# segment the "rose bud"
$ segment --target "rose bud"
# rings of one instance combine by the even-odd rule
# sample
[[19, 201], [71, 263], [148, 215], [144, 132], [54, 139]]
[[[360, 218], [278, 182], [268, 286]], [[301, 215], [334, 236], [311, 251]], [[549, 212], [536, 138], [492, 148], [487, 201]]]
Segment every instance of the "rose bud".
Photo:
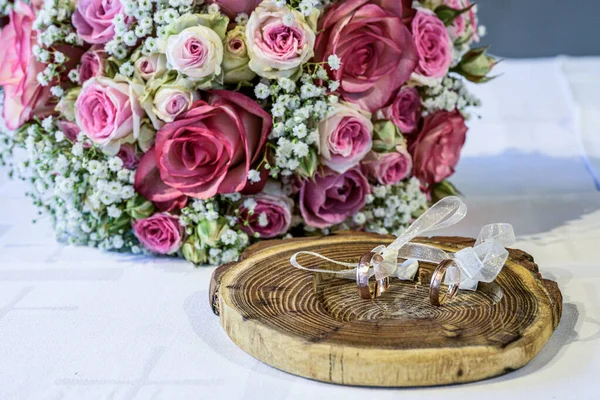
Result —
[[134, 66], [136, 73], [143, 79], [147, 81], [154, 79], [159, 78], [166, 72], [166, 56], [163, 54], [153, 54], [148, 56], [143, 56], [139, 58], [135, 61]]
[[373, 128], [373, 150], [379, 152], [390, 152], [395, 150], [399, 146], [406, 147], [406, 141], [395, 124], [387, 120], [382, 120], [374, 123]]
[[228, 32], [225, 39], [224, 48], [223, 66], [224, 74], [224, 83], [229, 84], [234, 84], [243, 81], [251, 81], [256, 75], [248, 66], [249, 59], [246, 42], [245, 33], [245, 27], [238, 24], [235, 28]]
[[194, 91], [174, 86], [166, 85], [159, 88], [157, 92], [155, 93], [153, 103], [153, 112], [158, 118], [165, 122], [172, 122], [180, 115], [188, 111], [194, 102], [199, 98], [198, 94]]
[[79, 70], [79, 83], [81, 85], [91, 78], [104, 75], [104, 71], [106, 64], [107, 55], [102, 46], [96, 45], [82, 55]]
[[208, 257], [205, 249], [200, 248], [200, 244], [199, 240], [195, 237], [191, 235], [182, 246], [182, 253], [185, 259], [195, 264], [203, 264], [208, 262]]
[[478, 48], [472, 49], [464, 55], [458, 65], [452, 70], [463, 76], [470, 81], [476, 83], [484, 83], [489, 81], [494, 78], [486, 76], [499, 61], [495, 58], [486, 54], [487, 47]]

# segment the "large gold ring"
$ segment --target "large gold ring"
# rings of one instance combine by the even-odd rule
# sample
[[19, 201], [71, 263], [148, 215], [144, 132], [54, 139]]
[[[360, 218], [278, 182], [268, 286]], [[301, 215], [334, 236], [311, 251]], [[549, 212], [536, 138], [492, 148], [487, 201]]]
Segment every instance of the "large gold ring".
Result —
[[389, 286], [389, 278], [387, 277], [379, 280], [375, 282], [374, 287], [371, 287], [369, 283], [369, 271], [373, 262], [379, 263], [383, 262], [382, 256], [373, 252], [365, 253], [361, 258], [360, 258], [356, 274], [356, 281], [357, 283], [359, 296], [364, 299], [375, 299], [385, 292]]
[[[453, 298], [456, 294], [458, 290], [460, 279], [460, 271], [455, 261], [450, 259], [447, 259], [438, 264], [437, 268], [434, 270], [431, 281], [429, 291], [430, 303], [435, 306], [441, 306], [448, 300]], [[440, 298], [440, 288], [447, 271], [449, 267], [456, 269], [456, 274], [454, 276], [453, 282], [448, 286], [448, 290]]]

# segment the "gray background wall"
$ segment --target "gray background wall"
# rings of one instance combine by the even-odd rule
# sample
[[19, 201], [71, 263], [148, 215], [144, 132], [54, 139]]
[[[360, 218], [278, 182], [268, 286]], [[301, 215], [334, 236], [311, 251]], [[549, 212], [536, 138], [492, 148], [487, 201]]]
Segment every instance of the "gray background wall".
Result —
[[487, 34], [481, 43], [491, 45], [490, 53], [504, 57], [539, 57], [563, 54], [578, 56], [589, 55], [600, 55], [600, 0], [471, 0], [478, 4], [480, 22], [487, 27]]

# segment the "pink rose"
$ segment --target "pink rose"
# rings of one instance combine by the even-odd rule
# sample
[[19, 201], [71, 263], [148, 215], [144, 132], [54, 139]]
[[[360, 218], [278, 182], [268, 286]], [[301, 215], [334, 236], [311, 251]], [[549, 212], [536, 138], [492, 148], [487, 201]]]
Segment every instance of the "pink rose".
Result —
[[[454, 40], [461, 38], [464, 34], [470, 35], [470, 40], [479, 41], [478, 28], [478, 22], [474, 6], [470, 10], [465, 13], [459, 15], [453, 22], [448, 31]], [[443, 4], [456, 10], [462, 10], [472, 6], [472, 3], [468, 0], [445, 0]]]
[[441, 78], [447, 75], [452, 59], [452, 43], [446, 28], [443, 23], [435, 14], [420, 10], [416, 14], [412, 22], [412, 31], [418, 54], [419, 60], [414, 74], [430, 78]]
[[79, 82], [81, 85], [91, 78], [104, 75], [104, 71], [107, 55], [102, 46], [93, 46], [92, 48], [82, 55], [79, 70]]
[[396, 152], [386, 153], [377, 153], [373, 152], [369, 153], [361, 163], [363, 171], [368, 178], [377, 182], [382, 185], [393, 185], [398, 183], [409, 176], [412, 166], [412, 160], [410, 155], [406, 149], [402, 147], [398, 147]]
[[294, 204], [292, 200], [282, 192], [279, 182], [269, 181], [266, 186], [263, 192], [256, 195], [251, 198], [257, 203], [252, 211], [243, 206], [240, 209], [239, 219], [242, 230], [251, 235], [258, 233], [260, 238], [266, 239], [281, 235], [288, 231], [292, 222], [292, 211]]
[[207, 2], [208, 4], [215, 3], [219, 5], [222, 12], [231, 18], [235, 18], [237, 14], [244, 13], [249, 16], [256, 7], [260, 4], [262, 0], [208, 0]]
[[409, 31], [402, 21], [403, 2], [391, 0], [348, 0], [331, 7], [325, 14], [321, 21], [315, 47], [315, 57], [317, 61], [327, 61], [330, 55], [334, 54], [341, 58], [341, 68], [330, 72], [332, 79], [339, 80], [341, 85], [339, 91], [344, 100], [358, 104], [363, 109], [374, 112], [391, 102], [398, 89], [405, 83], [415, 69], [418, 59], [416, 47]]
[[124, 82], [117, 82], [105, 77], [95, 77], [85, 82], [76, 102], [76, 121], [82, 132], [86, 135], [95, 143], [103, 146], [105, 150], [114, 154], [118, 151], [119, 141], [132, 133], [135, 140], [139, 136], [140, 122], [143, 115], [143, 111], [130, 85]]
[[32, 8], [19, 0], [10, 12], [8, 25], [4, 27], [0, 33], [0, 84], [4, 89], [4, 103], [3, 114], [7, 127], [13, 130], [17, 129], [34, 116], [39, 116], [51, 112], [52, 108], [47, 105], [50, 95], [50, 86], [42, 87], [37, 80], [37, 74], [45, 69], [45, 65], [37, 61], [32, 52], [32, 46], [37, 44], [36, 33], [32, 27], [35, 17]]
[[123, 162], [123, 166], [128, 169], [132, 170], [136, 168], [140, 161], [140, 157], [137, 152], [135, 144], [125, 143], [126, 144], [121, 144], [120, 148], [116, 156], [120, 158]]
[[272, 117], [253, 100], [240, 93], [220, 90], [210, 92], [207, 101], [200, 100], [194, 104], [192, 108], [173, 122], [167, 124], [157, 132], [155, 146], [143, 156], [137, 171], [135, 185], [137, 191], [149, 200], [155, 202], [159, 208], [171, 210], [185, 203], [186, 196], [207, 199], [215, 195], [239, 192], [248, 184], [248, 172], [252, 165], [261, 157], [266, 140], [272, 126]]
[[184, 229], [180, 224], [178, 218], [167, 214], [155, 214], [150, 217], [133, 222], [133, 229], [136, 236], [145, 248], [153, 252], [161, 254], [171, 254], [176, 252], [181, 247], [184, 233]]
[[342, 104], [338, 103], [333, 106], [333, 111], [328, 114], [319, 124], [320, 148], [322, 163], [327, 166], [335, 172], [342, 173], [357, 165], [360, 161], [370, 150], [372, 146], [372, 139], [373, 125], [370, 120], [371, 114], [360, 110], [357, 106], [350, 104]]
[[123, 15], [123, 7], [120, 0], [79, 0], [72, 17], [72, 22], [78, 33], [86, 42], [94, 44], [104, 44], [112, 40], [115, 35], [113, 20], [115, 16], [119, 14]]
[[162, 54], [151, 54], [153, 55], [139, 57], [139, 59], [135, 61], [134, 66], [136, 70], [144, 80], [149, 80], [160, 77], [166, 70], [166, 56]]
[[305, 223], [310, 226], [320, 228], [325, 228], [342, 222], [359, 211], [366, 204], [366, 197], [370, 192], [370, 187], [366, 178], [358, 168], [354, 168], [341, 175], [327, 169], [317, 174], [311, 179], [304, 180], [300, 189], [299, 202], [301, 213]]
[[467, 129], [462, 115], [457, 109], [451, 112], [439, 111], [426, 117], [423, 126], [416, 139], [410, 148], [414, 165], [414, 175], [426, 184], [439, 183], [454, 173], [454, 168], [458, 162], [461, 149], [465, 142]]
[[406, 134], [414, 132], [417, 127], [422, 114], [421, 98], [417, 89], [413, 87], [409, 88], [403, 88], [398, 94], [392, 105], [387, 108], [384, 112], [385, 118], [389, 119], [400, 129], [401, 133]]

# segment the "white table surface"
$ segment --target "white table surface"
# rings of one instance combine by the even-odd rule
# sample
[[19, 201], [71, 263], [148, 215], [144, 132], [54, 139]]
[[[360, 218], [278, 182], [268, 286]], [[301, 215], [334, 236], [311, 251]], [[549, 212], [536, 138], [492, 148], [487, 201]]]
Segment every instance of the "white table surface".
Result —
[[557, 280], [564, 296], [563, 317], [554, 335], [539, 355], [527, 366], [504, 376], [472, 384], [418, 389], [383, 389], [353, 388], [321, 383], [293, 376], [264, 365], [234, 346], [207, 305], [209, 278], [214, 268], [195, 268], [185, 262], [103, 253], [94, 249], [67, 247], [55, 243], [46, 219], [32, 225], [36, 212], [24, 196], [25, 186], [0, 176], [0, 399], [309, 399], [513, 399], [600, 399], [600, 258], [600, 200], [599, 183], [600, 164], [600, 58], [580, 59], [556, 59], [505, 61], [498, 67], [503, 77], [475, 89], [484, 102], [481, 120], [472, 121], [464, 154], [453, 180], [463, 192], [470, 211], [463, 223], [442, 233], [475, 236], [483, 223], [510, 222], [516, 227], [518, 247], [533, 254], [545, 277]]

